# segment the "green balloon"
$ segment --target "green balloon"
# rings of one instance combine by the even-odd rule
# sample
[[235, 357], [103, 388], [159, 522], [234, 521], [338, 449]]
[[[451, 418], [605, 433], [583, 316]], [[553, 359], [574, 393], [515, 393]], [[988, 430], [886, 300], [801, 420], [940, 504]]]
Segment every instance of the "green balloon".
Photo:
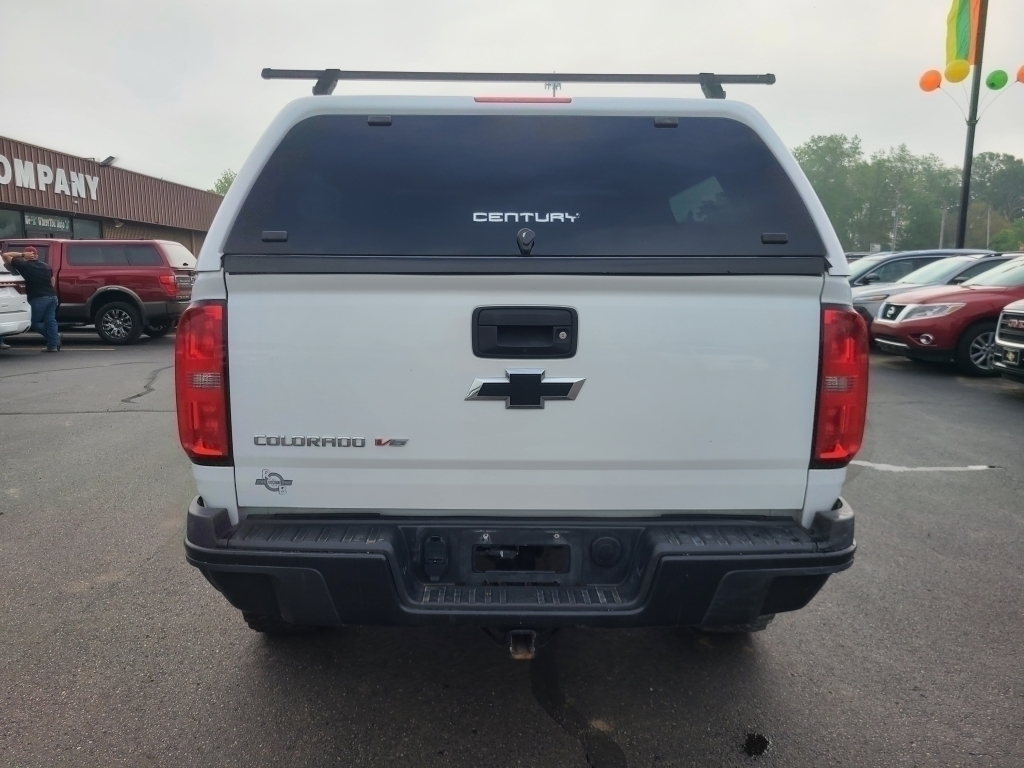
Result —
[[1007, 72], [1003, 70], [995, 70], [988, 75], [986, 79], [986, 86], [992, 90], [999, 90], [1006, 86], [1009, 80]]

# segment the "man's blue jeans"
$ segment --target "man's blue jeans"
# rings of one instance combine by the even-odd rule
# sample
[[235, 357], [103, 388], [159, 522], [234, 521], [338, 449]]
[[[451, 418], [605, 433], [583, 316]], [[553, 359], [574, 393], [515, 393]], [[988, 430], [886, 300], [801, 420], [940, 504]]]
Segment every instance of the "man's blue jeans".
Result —
[[31, 330], [40, 334], [45, 338], [48, 349], [57, 349], [59, 345], [58, 329], [55, 315], [58, 303], [57, 296], [44, 296], [30, 299], [31, 312]]

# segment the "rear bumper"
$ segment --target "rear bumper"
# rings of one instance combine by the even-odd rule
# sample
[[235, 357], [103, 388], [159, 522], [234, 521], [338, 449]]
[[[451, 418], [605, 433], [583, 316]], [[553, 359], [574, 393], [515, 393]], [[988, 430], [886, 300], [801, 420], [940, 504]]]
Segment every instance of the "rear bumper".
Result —
[[[854, 556], [853, 511], [844, 503], [828, 515], [819, 515], [809, 532], [792, 521], [775, 519], [539, 519], [307, 518], [250, 518], [231, 528], [226, 511], [204, 508], [199, 498], [190, 505], [185, 543], [186, 557], [238, 609], [299, 623], [333, 627], [348, 624], [389, 625], [469, 624], [479, 626], [541, 628], [574, 625], [614, 627], [748, 624], [761, 615], [799, 609], [811, 600], [831, 574], [850, 568]], [[482, 545], [569, 546], [567, 573], [493, 571], [485, 573], [474, 571], [474, 551]], [[620, 544], [619, 558], [609, 565], [599, 565], [594, 554], [596, 540], [614, 539]]]
[[[1007, 348], [997, 344], [995, 353], [993, 357], [993, 366], [1002, 376], [1019, 382], [1024, 383], [1024, 364], [1019, 363], [1015, 364], [1008, 364], [1005, 360], [1003, 356]], [[1019, 356], [1024, 356], [1024, 349], [1018, 348], [1013, 348], [1013, 350]]]
[[872, 339], [880, 350], [893, 354], [901, 355], [911, 358], [936, 362], [947, 362], [952, 360], [954, 355], [953, 350], [939, 349], [924, 346], [910, 338], [902, 338], [889, 335], [873, 334]]
[[[959, 335], [959, 326], [954, 327], [942, 319], [931, 321], [917, 320], [909, 322], [892, 322], [876, 318], [870, 326], [870, 335], [875, 344], [884, 351], [917, 359], [931, 361], [953, 361]], [[930, 336], [929, 344], [922, 343], [922, 336]]]
[[173, 320], [178, 318], [190, 304], [190, 301], [168, 301], [164, 302], [146, 302], [143, 306], [146, 321], [159, 320], [169, 318]]
[[8, 313], [0, 314], [0, 337], [22, 333], [30, 327], [30, 317], [29, 313], [12, 312], [14, 313]]

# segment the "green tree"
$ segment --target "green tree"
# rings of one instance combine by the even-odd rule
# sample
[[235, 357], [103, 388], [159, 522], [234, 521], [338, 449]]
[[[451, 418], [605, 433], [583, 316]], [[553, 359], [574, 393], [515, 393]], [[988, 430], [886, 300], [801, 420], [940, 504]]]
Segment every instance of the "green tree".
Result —
[[981, 248], [992, 247], [990, 237], [993, 239], [1005, 230], [1011, 228], [1011, 222], [997, 210], [985, 202], [974, 201], [970, 205], [968, 212], [967, 230], [965, 240], [965, 246], [971, 248]]
[[863, 154], [859, 137], [850, 137], [840, 134], [812, 136], [807, 142], [794, 150], [794, 154], [827, 212], [840, 239], [847, 248], [856, 240], [856, 226], [864, 205], [854, 184], [854, 178], [863, 164]]
[[1009, 227], [1004, 229], [1000, 232], [992, 237], [990, 246], [993, 250], [1006, 252], [1009, 251], [1024, 251], [1024, 218], [1019, 218]]
[[1008, 154], [982, 153], [975, 158], [972, 168], [972, 180], [971, 195], [972, 201], [981, 201], [991, 205], [994, 211], [1011, 221], [1024, 217], [1024, 161]]
[[[873, 243], [899, 250], [933, 248], [941, 243], [949, 248], [955, 241], [960, 191], [960, 169], [946, 165], [935, 155], [916, 156], [904, 145], [877, 152], [865, 160], [859, 138], [836, 134], [813, 137], [794, 150], [794, 154], [821, 200], [846, 250], [867, 250]], [[1024, 218], [1024, 161], [1007, 154], [984, 153], [976, 157], [972, 180], [972, 200], [968, 218], [967, 246], [984, 247], [991, 222], [992, 247], [996, 247], [996, 237], [1015, 221]]]
[[[954, 243], [955, 237], [956, 220], [948, 212], [950, 208], [954, 208], [960, 185], [958, 171], [945, 165], [938, 157], [933, 155], [915, 156], [901, 146], [906, 155], [909, 174], [902, 197], [903, 205], [899, 213], [897, 240], [897, 247], [904, 250], [933, 248], [939, 246], [940, 234], [944, 234], [944, 245], [948, 247]], [[942, 208], [947, 209], [945, 233], [942, 233]]]
[[207, 191], [220, 195], [224, 197], [237, 175], [232, 169], [225, 169], [215, 183], [213, 187]]
[[[875, 152], [869, 162], [862, 164], [855, 175], [854, 183], [859, 195], [865, 202], [858, 224], [855, 240], [862, 248], [869, 243], [878, 243], [888, 250], [902, 247], [901, 226], [905, 228], [909, 188], [913, 181], [915, 170], [915, 159], [904, 145], [888, 152]], [[894, 243], [894, 229], [896, 234]]]

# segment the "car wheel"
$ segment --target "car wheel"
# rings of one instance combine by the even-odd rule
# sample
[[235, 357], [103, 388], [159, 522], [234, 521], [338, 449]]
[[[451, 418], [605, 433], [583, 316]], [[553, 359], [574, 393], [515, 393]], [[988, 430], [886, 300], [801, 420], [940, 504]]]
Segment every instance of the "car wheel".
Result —
[[992, 355], [994, 350], [996, 326], [995, 322], [984, 322], [972, 326], [965, 331], [958, 342], [956, 350], [956, 363], [962, 372], [971, 376], [998, 376], [998, 371], [992, 366]]
[[173, 326], [172, 320], [168, 318], [163, 319], [144, 326], [144, 333], [151, 338], [159, 338], [164, 336], [169, 333]]
[[143, 332], [143, 327], [140, 312], [134, 305], [124, 302], [112, 302], [101, 307], [94, 317], [95, 330], [104, 342], [115, 345], [124, 345], [136, 342]]
[[299, 635], [313, 632], [317, 628], [310, 625], [294, 624], [281, 619], [251, 612], [243, 612], [243, 617], [250, 628], [261, 633], [273, 636]]

